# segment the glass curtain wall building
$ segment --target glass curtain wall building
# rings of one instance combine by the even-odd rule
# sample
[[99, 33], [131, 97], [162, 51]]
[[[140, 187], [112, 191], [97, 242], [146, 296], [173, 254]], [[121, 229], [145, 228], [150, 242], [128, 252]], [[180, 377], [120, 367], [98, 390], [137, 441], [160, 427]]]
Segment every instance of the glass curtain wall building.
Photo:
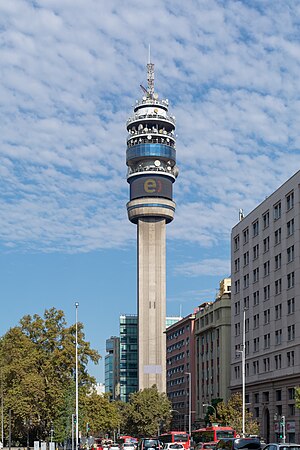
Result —
[[120, 318], [120, 400], [126, 402], [129, 400], [129, 395], [134, 392], [138, 392], [138, 328], [137, 326], [138, 322], [137, 315], [121, 315]]
[[116, 400], [119, 396], [119, 371], [120, 349], [120, 341], [119, 337], [113, 336], [106, 340], [106, 352], [108, 353], [105, 357], [105, 392], [111, 394], [111, 400]]

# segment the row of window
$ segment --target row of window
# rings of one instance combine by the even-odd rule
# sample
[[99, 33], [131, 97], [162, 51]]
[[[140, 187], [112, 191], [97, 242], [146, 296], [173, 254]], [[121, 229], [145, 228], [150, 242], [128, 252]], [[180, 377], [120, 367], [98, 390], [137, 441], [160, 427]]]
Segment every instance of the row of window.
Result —
[[[290, 315], [295, 313], [295, 298], [291, 298], [286, 301], [287, 306], [287, 310], [286, 311], [287, 315]], [[282, 303], [275, 305], [274, 311], [275, 309], [275, 320], [281, 319], [282, 315]], [[253, 306], [257, 306], [259, 303], [259, 291], [257, 291], [253, 293]], [[254, 318], [253, 327], [256, 328], [259, 326], [259, 314], [256, 314], [252, 317]], [[238, 302], [235, 302], [235, 315], [239, 315], [241, 310], [240, 305], [240, 301], [236, 301]], [[264, 311], [264, 324], [269, 323], [268, 321], [269, 317], [268, 311], [270, 311], [269, 309]], [[249, 308], [249, 296], [247, 296], [244, 300], [244, 306], [245, 308]]]
[[[184, 345], [184, 340], [180, 340], [182, 341], [176, 342], [176, 343], [172, 345], [167, 347], [167, 353], [171, 353], [174, 350], [182, 348]], [[189, 340], [187, 340], [186, 345], [190, 344], [189, 343]]]
[[[293, 244], [286, 249], [286, 262], [287, 264], [293, 261], [295, 257], [295, 249]], [[274, 270], [278, 270], [281, 266], [282, 260], [282, 253], [280, 252], [274, 256]], [[249, 266], [249, 250], [243, 254], [243, 267]], [[257, 259], [259, 255], [259, 243], [253, 247], [253, 262]], [[268, 275], [270, 271], [270, 259], [263, 264], [264, 272], [264, 276]], [[239, 272], [241, 264], [240, 263], [240, 259], [239, 257], [234, 260], [234, 269], [235, 273]], [[264, 248], [264, 252], [269, 251], [269, 245]], [[267, 243], [269, 243], [268, 237], [264, 240]]]
[[[287, 333], [287, 341], [291, 341], [295, 340], [295, 324], [288, 326]], [[260, 341], [262, 345], [262, 339], [261, 337], [257, 337], [253, 339], [253, 353], [259, 352], [260, 348]], [[270, 342], [271, 338], [270, 333], [268, 333], [263, 336], [263, 349], [267, 349], [270, 348]], [[280, 345], [282, 342], [282, 330], [280, 329], [275, 331], [275, 345]], [[250, 346], [249, 341], [245, 341], [245, 355], [249, 355], [250, 350]], [[240, 344], [237, 344], [235, 347], [236, 354], [236, 358], [240, 356]]]
[[[286, 289], [290, 289], [294, 287], [295, 283], [295, 275], [294, 271], [286, 275]], [[275, 295], [281, 294], [282, 290], [282, 278], [278, 278], [274, 283], [274, 291]], [[260, 272], [258, 267], [253, 270], [252, 279], [253, 283], [257, 283], [259, 280]], [[243, 289], [248, 288], [250, 284], [250, 275], [246, 273], [243, 277]], [[241, 281], [242, 280], [238, 279], [234, 282], [235, 294], [239, 294], [241, 287]], [[270, 285], [266, 285], [264, 288], [264, 300], [268, 300], [270, 297]]]
[[[252, 361], [252, 364], [248, 363], [245, 364], [245, 375], [248, 376], [252, 375], [256, 375], [263, 372], [269, 372], [272, 370], [278, 370], [282, 368], [282, 356], [283, 355], [279, 354], [274, 356], [273, 367], [271, 367], [271, 357], [266, 357], [259, 360]], [[291, 367], [295, 365], [295, 351], [288, 351], [286, 354], [286, 367]], [[234, 373], [235, 379], [239, 379], [241, 375], [241, 369], [240, 365], [234, 366]], [[250, 369], [253, 371], [250, 373]]]
[[[280, 200], [273, 207], [273, 217], [274, 221], [280, 219], [282, 214], [282, 204]], [[294, 192], [292, 191], [286, 195], [286, 211], [291, 210], [294, 206]], [[268, 209], [262, 216], [262, 221], [263, 229], [268, 228], [270, 223], [270, 212]], [[259, 219], [256, 219], [252, 224], [252, 236], [254, 237], [259, 234]], [[249, 227], [244, 229], [242, 234], [243, 238], [243, 244], [248, 243], [249, 239]], [[234, 239], [234, 250], [237, 250], [239, 247], [239, 234]]]
[[186, 325], [186, 327], [183, 326], [183, 327], [177, 330], [172, 333], [169, 333], [167, 336], [167, 340], [171, 340], [178, 337], [179, 336], [185, 333], [185, 329], [188, 332], [190, 329], [190, 325]]

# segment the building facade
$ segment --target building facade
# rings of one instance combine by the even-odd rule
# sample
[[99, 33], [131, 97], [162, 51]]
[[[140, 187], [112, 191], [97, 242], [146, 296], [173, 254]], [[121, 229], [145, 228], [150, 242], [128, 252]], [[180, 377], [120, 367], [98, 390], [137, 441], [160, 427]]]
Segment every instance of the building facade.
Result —
[[111, 400], [116, 400], [119, 396], [119, 369], [120, 363], [119, 365], [120, 357], [120, 341], [119, 337], [113, 336], [106, 340], [106, 352], [108, 353], [105, 357], [105, 392], [111, 394]]
[[199, 310], [196, 314], [195, 326], [196, 356], [196, 418], [197, 426], [203, 425], [205, 416], [207, 411], [207, 405], [214, 405], [214, 400], [221, 399], [227, 401], [230, 394], [230, 366], [231, 356], [230, 352], [231, 320], [231, 278], [226, 278], [220, 282], [220, 290], [214, 302], [207, 302], [199, 306]]
[[120, 387], [120, 401], [128, 402], [130, 394], [138, 391], [138, 354], [137, 315], [120, 315], [120, 357], [119, 361]]
[[[171, 427], [174, 430], [188, 431], [189, 427], [189, 418], [194, 423], [195, 399], [195, 381], [194, 376], [195, 372], [194, 329], [195, 314], [191, 314], [167, 328], [166, 332], [167, 348], [167, 395], [172, 404], [173, 416]], [[191, 410], [189, 408], [191, 400]]]
[[126, 163], [128, 167], [127, 180], [130, 185], [130, 200], [127, 204], [128, 219], [137, 225], [137, 244], [138, 262], [137, 266], [138, 302], [138, 386], [140, 390], [149, 387], [155, 384], [160, 392], [166, 392], [166, 343], [165, 336], [166, 306], [166, 224], [173, 220], [175, 209], [175, 204], [173, 200], [173, 184], [178, 174], [176, 163], [175, 136], [175, 118], [168, 114], [168, 100], [161, 100], [154, 91], [154, 65], [149, 61], [147, 67], [148, 89], [142, 87], [144, 94], [141, 100], [135, 103], [133, 116], [127, 120], [128, 137], [127, 142]]
[[300, 305], [300, 224], [300, 197], [299, 193], [300, 170], [244, 218], [232, 230], [231, 247], [232, 285], [231, 375], [231, 391], [241, 391], [242, 373], [240, 350], [245, 350], [245, 371], [246, 405], [260, 424], [262, 436], [269, 442], [279, 441], [279, 422], [281, 415], [286, 417], [286, 442], [300, 442], [299, 411], [295, 407], [295, 387], [300, 385], [300, 328], [299, 323]]

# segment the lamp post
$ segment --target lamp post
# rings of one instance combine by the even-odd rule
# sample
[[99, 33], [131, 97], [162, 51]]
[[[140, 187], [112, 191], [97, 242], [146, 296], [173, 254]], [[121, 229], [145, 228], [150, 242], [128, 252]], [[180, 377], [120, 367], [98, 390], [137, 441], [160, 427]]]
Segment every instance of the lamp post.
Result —
[[201, 406], [205, 407], [209, 407], [213, 409], [214, 410], [214, 414], [216, 418], [217, 416], [216, 409], [213, 405], [206, 403]]
[[189, 419], [189, 423], [188, 432], [191, 437], [191, 413], [192, 407], [191, 409], [192, 404], [192, 400], [191, 383], [191, 372], [185, 372], [186, 375], [188, 375], [189, 387], [189, 413], [188, 415]]
[[76, 318], [75, 322], [76, 326], [75, 332], [76, 330], [75, 343], [76, 347], [75, 356], [75, 361], [76, 359], [75, 366], [76, 364], [75, 371], [75, 375], [76, 395], [76, 430], [75, 432], [76, 450], [78, 450], [79, 446], [79, 431], [78, 424], [79, 420], [78, 413], [78, 309], [79, 303], [75, 301], [75, 312]]

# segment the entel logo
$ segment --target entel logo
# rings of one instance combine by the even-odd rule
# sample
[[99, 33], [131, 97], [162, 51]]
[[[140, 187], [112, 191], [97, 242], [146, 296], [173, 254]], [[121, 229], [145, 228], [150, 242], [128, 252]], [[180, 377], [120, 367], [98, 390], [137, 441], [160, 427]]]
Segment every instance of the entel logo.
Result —
[[150, 179], [152, 178], [148, 179], [144, 182], [144, 191], [150, 194], [155, 193], [160, 193], [162, 188], [162, 184], [160, 180]]

